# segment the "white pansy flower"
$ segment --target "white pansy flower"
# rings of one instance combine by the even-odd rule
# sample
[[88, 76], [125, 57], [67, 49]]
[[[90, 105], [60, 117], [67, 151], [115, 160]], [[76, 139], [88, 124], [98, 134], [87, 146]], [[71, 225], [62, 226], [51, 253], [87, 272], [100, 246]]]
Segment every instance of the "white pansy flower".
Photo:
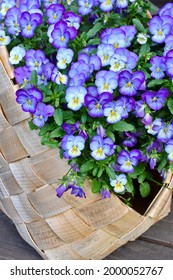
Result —
[[0, 30], [0, 46], [5, 46], [9, 44], [11, 40], [11, 39], [8, 35], [7, 37], [4, 30]]
[[67, 66], [67, 64], [71, 63], [71, 62], [73, 58], [74, 53], [73, 50], [65, 48], [60, 48], [57, 53], [57, 56], [56, 56], [58, 63], [57, 62], [57, 67], [60, 69], [65, 69]]
[[144, 43], [145, 45], [149, 37], [149, 35], [143, 33], [139, 33], [137, 36], [137, 40], [139, 44], [143, 45]]
[[14, 47], [12, 50], [11, 50], [9, 59], [10, 63], [14, 65], [19, 63], [23, 58], [25, 56], [26, 52], [24, 48], [25, 47], [19, 46]]

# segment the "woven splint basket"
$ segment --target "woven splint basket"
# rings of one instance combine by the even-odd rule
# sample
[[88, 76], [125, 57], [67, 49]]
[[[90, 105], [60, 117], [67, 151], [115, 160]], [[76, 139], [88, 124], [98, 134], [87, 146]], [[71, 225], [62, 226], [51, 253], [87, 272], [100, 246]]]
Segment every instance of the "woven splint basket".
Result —
[[67, 172], [69, 167], [65, 161], [60, 159], [58, 150], [50, 149], [40, 144], [40, 140], [36, 132], [29, 129], [28, 122], [30, 115], [22, 111], [20, 106], [15, 102], [15, 92], [18, 86], [13, 84], [13, 70], [8, 63], [8, 54], [5, 47], [0, 47], [0, 207], [4, 213], [6, 213], [14, 223], [23, 239], [36, 249], [41, 256], [45, 259], [102, 259], [122, 245], [131, 240], [134, 240], [156, 222], [168, 214], [170, 210], [171, 198], [173, 185], [172, 174], [168, 174], [165, 184], [168, 188], [163, 187], [158, 194], [144, 215], [141, 215], [120, 201], [117, 197], [112, 195], [110, 199], [101, 199], [100, 195], [92, 194], [90, 190], [90, 182], [88, 181], [85, 186], [87, 198], [81, 199], [73, 196], [66, 192], [61, 199], [57, 198], [55, 190], [57, 186], [57, 179], [62, 177]]

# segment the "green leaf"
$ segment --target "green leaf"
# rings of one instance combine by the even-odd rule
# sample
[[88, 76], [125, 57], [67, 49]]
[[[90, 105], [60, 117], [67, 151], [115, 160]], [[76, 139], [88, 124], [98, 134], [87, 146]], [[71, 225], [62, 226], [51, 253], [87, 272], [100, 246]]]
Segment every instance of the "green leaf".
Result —
[[37, 135], [42, 136], [43, 136], [49, 131], [51, 131], [55, 129], [55, 125], [53, 124], [46, 123], [40, 130], [39, 134]]
[[148, 182], [143, 182], [145, 183], [140, 184], [140, 188], [139, 188], [141, 196], [144, 198], [145, 198], [150, 194], [150, 190], [151, 190], [150, 186]]
[[31, 78], [30, 76], [31, 82], [31, 84], [35, 86], [36, 86], [38, 82], [37, 71], [35, 70], [34, 69], [31, 73]]
[[148, 88], [151, 88], [155, 86], [163, 84], [163, 80], [153, 79], [155, 80], [150, 81], [148, 84]]
[[160, 165], [159, 163], [157, 170], [158, 168], [158, 171], [160, 171], [164, 168], [168, 161], [167, 156], [163, 156], [161, 159]]
[[145, 27], [144, 26], [139, 19], [136, 18], [132, 20], [133, 23], [140, 32], [144, 33], [145, 31]]
[[93, 45], [99, 45], [100, 43], [100, 39], [98, 38], [93, 38], [95, 39], [90, 39], [88, 42], [88, 44]]
[[92, 172], [92, 176], [93, 174], [94, 178], [97, 174], [98, 170], [98, 166], [94, 167], [94, 168]]
[[129, 193], [133, 193], [134, 191], [134, 187], [132, 179], [128, 176], [127, 177], [126, 189]]
[[50, 138], [55, 138], [64, 136], [65, 132], [64, 131], [60, 126], [59, 128], [57, 128], [50, 133]]
[[133, 131], [135, 128], [133, 125], [128, 123], [124, 121], [120, 121], [112, 125], [113, 130], [116, 131], [124, 132], [125, 131]]
[[134, 166], [134, 172], [129, 174], [130, 177], [134, 179], [138, 177], [137, 176], [144, 172], [145, 171], [145, 167], [144, 163], [142, 163], [138, 164], [135, 168]]
[[115, 142], [115, 138], [114, 133], [110, 132], [112, 131], [107, 131], [106, 133], [108, 137], [112, 139], [113, 142]]
[[150, 46], [147, 44], [145, 44], [141, 46], [139, 53], [139, 57], [143, 57], [141, 56], [148, 54], [150, 51]]
[[58, 141], [54, 140], [50, 140], [49, 138], [43, 136], [41, 140], [41, 144], [44, 145], [45, 145], [52, 149], [55, 148], [57, 148], [59, 145]]
[[84, 125], [86, 123], [87, 119], [87, 114], [88, 113], [84, 112], [81, 117], [81, 121]]
[[39, 128], [35, 125], [34, 125], [32, 121], [28, 121], [29, 126], [30, 130], [37, 130]]
[[93, 193], [99, 193], [100, 191], [101, 186], [101, 182], [96, 179], [95, 178], [92, 182], [92, 187], [91, 188]]
[[64, 111], [63, 114], [63, 119], [65, 120], [72, 119], [74, 117], [74, 113], [71, 111]]
[[97, 176], [99, 179], [102, 175], [104, 171], [104, 168], [101, 166], [99, 169], [98, 174], [97, 172]]
[[91, 28], [87, 34], [87, 40], [90, 38], [94, 37], [98, 32], [99, 31], [103, 28], [103, 24], [99, 22], [97, 23], [96, 23], [92, 29]]
[[112, 168], [108, 166], [106, 168], [106, 172], [109, 177], [113, 180], [117, 179], [116, 178], [116, 175]]
[[139, 175], [138, 180], [139, 184], [144, 183], [142, 182], [146, 179], [147, 173], [146, 172], [143, 172]]
[[91, 168], [92, 170], [94, 166], [94, 162], [92, 159], [83, 164], [80, 168], [81, 173], [85, 173], [91, 170]]
[[60, 126], [62, 125], [63, 121], [63, 114], [61, 109], [56, 109], [54, 115], [54, 119], [57, 125]]
[[170, 169], [173, 174], [173, 162], [171, 163], [170, 164]]
[[169, 110], [171, 113], [172, 115], [173, 113], [173, 99], [169, 99], [167, 103], [167, 105], [169, 109]]

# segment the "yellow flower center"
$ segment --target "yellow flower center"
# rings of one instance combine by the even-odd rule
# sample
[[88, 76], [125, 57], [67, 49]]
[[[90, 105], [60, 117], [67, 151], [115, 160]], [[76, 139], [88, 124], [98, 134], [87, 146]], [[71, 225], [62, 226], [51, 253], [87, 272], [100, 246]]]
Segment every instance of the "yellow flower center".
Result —
[[132, 85], [130, 81], [126, 84], [126, 87], [131, 87]]
[[31, 102], [33, 101], [29, 100], [27, 101], [28, 105], [31, 105], [33, 103]]
[[54, 13], [53, 18], [56, 19], [57, 17], [56, 13], [55, 15]]
[[111, 119], [112, 118], [117, 116], [117, 114], [113, 109], [110, 114]]
[[44, 82], [45, 79], [45, 76], [43, 75], [42, 74], [41, 78]]
[[77, 146], [73, 146], [72, 151], [72, 153], [74, 153], [78, 152], [78, 147]]
[[158, 66], [156, 69], [157, 74], [158, 73], [160, 72], [160, 68]]
[[31, 25], [28, 25], [27, 28], [28, 31], [31, 30]]
[[109, 57], [109, 56], [105, 54], [103, 57], [103, 60], [107, 60]]
[[35, 63], [35, 67], [38, 67], [39, 65], [40, 64], [36, 61]]
[[125, 166], [131, 166], [131, 162], [129, 161], [128, 160], [125, 164]]
[[19, 57], [18, 55], [15, 55], [14, 58], [15, 61], [18, 61]]
[[101, 108], [101, 107], [100, 103], [96, 103], [98, 104], [94, 107], [97, 109]]
[[101, 156], [104, 154], [102, 148], [100, 148], [96, 151], [96, 155], [97, 154]]
[[157, 97], [155, 97], [151, 100], [153, 101], [157, 101]]
[[117, 48], [119, 47], [118, 43], [114, 43], [114, 47]]
[[73, 99], [73, 104], [76, 105], [79, 103], [79, 99], [76, 97], [74, 98]]
[[87, 3], [86, 2], [85, 7], [89, 7], [89, 4]]
[[116, 190], [117, 189], [121, 189], [122, 188], [122, 184], [119, 182], [118, 181], [115, 185]]
[[1, 37], [0, 38], [0, 42], [4, 42], [5, 40], [5, 38]]
[[108, 90], [109, 86], [109, 84], [107, 83], [105, 83], [103, 88], [104, 90]]
[[156, 33], [159, 35], [163, 35], [163, 34], [162, 30], [160, 30]]
[[43, 119], [43, 116], [41, 115], [38, 117], [41, 119]]
[[62, 62], [64, 64], [66, 64], [67, 60], [68, 59], [63, 59]]
[[111, 1], [110, 0], [106, 0], [106, 4], [105, 2], [106, 5], [110, 5]]
[[60, 40], [63, 42], [65, 40], [64, 36], [61, 36]]

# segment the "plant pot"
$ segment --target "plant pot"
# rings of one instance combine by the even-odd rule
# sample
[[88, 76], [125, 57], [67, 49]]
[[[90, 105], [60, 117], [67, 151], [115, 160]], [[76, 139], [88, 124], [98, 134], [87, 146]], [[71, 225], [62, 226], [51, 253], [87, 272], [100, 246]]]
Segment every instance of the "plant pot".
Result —
[[0, 47], [0, 156], [0, 207], [5, 214], [12, 220], [23, 239], [31, 245], [45, 259], [102, 259], [122, 245], [131, 240], [134, 240], [138, 237], [150, 227], [169, 213], [171, 201], [173, 182], [171, 173], [167, 174], [167, 179], [157, 195], [148, 208], [144, 215], [142, 215], [123, 203], [116, 195], [112, 195], [110, 199], [106, 199], [102, 200], [100, 195], [92, 194], [90, 190], [90, 181], [86, 181], [85, 188], [87, 199], [72, 196], [68, 192], [64, 193], [63, 198], [57, 198], [55, 191], [58, 179], [62, 177], [67, 172], [69, 168], [66, 161], [60, 159], [58, 150], [48, 148], [40, 144], [40, 139], [35, 131], [30, 131], [27, 121], [30, 117], [29, 113], [24, 113], [15, 100], [15, 91], [18, 86], [13, 84], [13, 70], [8, 63], [8, 54], [5, 47]]

